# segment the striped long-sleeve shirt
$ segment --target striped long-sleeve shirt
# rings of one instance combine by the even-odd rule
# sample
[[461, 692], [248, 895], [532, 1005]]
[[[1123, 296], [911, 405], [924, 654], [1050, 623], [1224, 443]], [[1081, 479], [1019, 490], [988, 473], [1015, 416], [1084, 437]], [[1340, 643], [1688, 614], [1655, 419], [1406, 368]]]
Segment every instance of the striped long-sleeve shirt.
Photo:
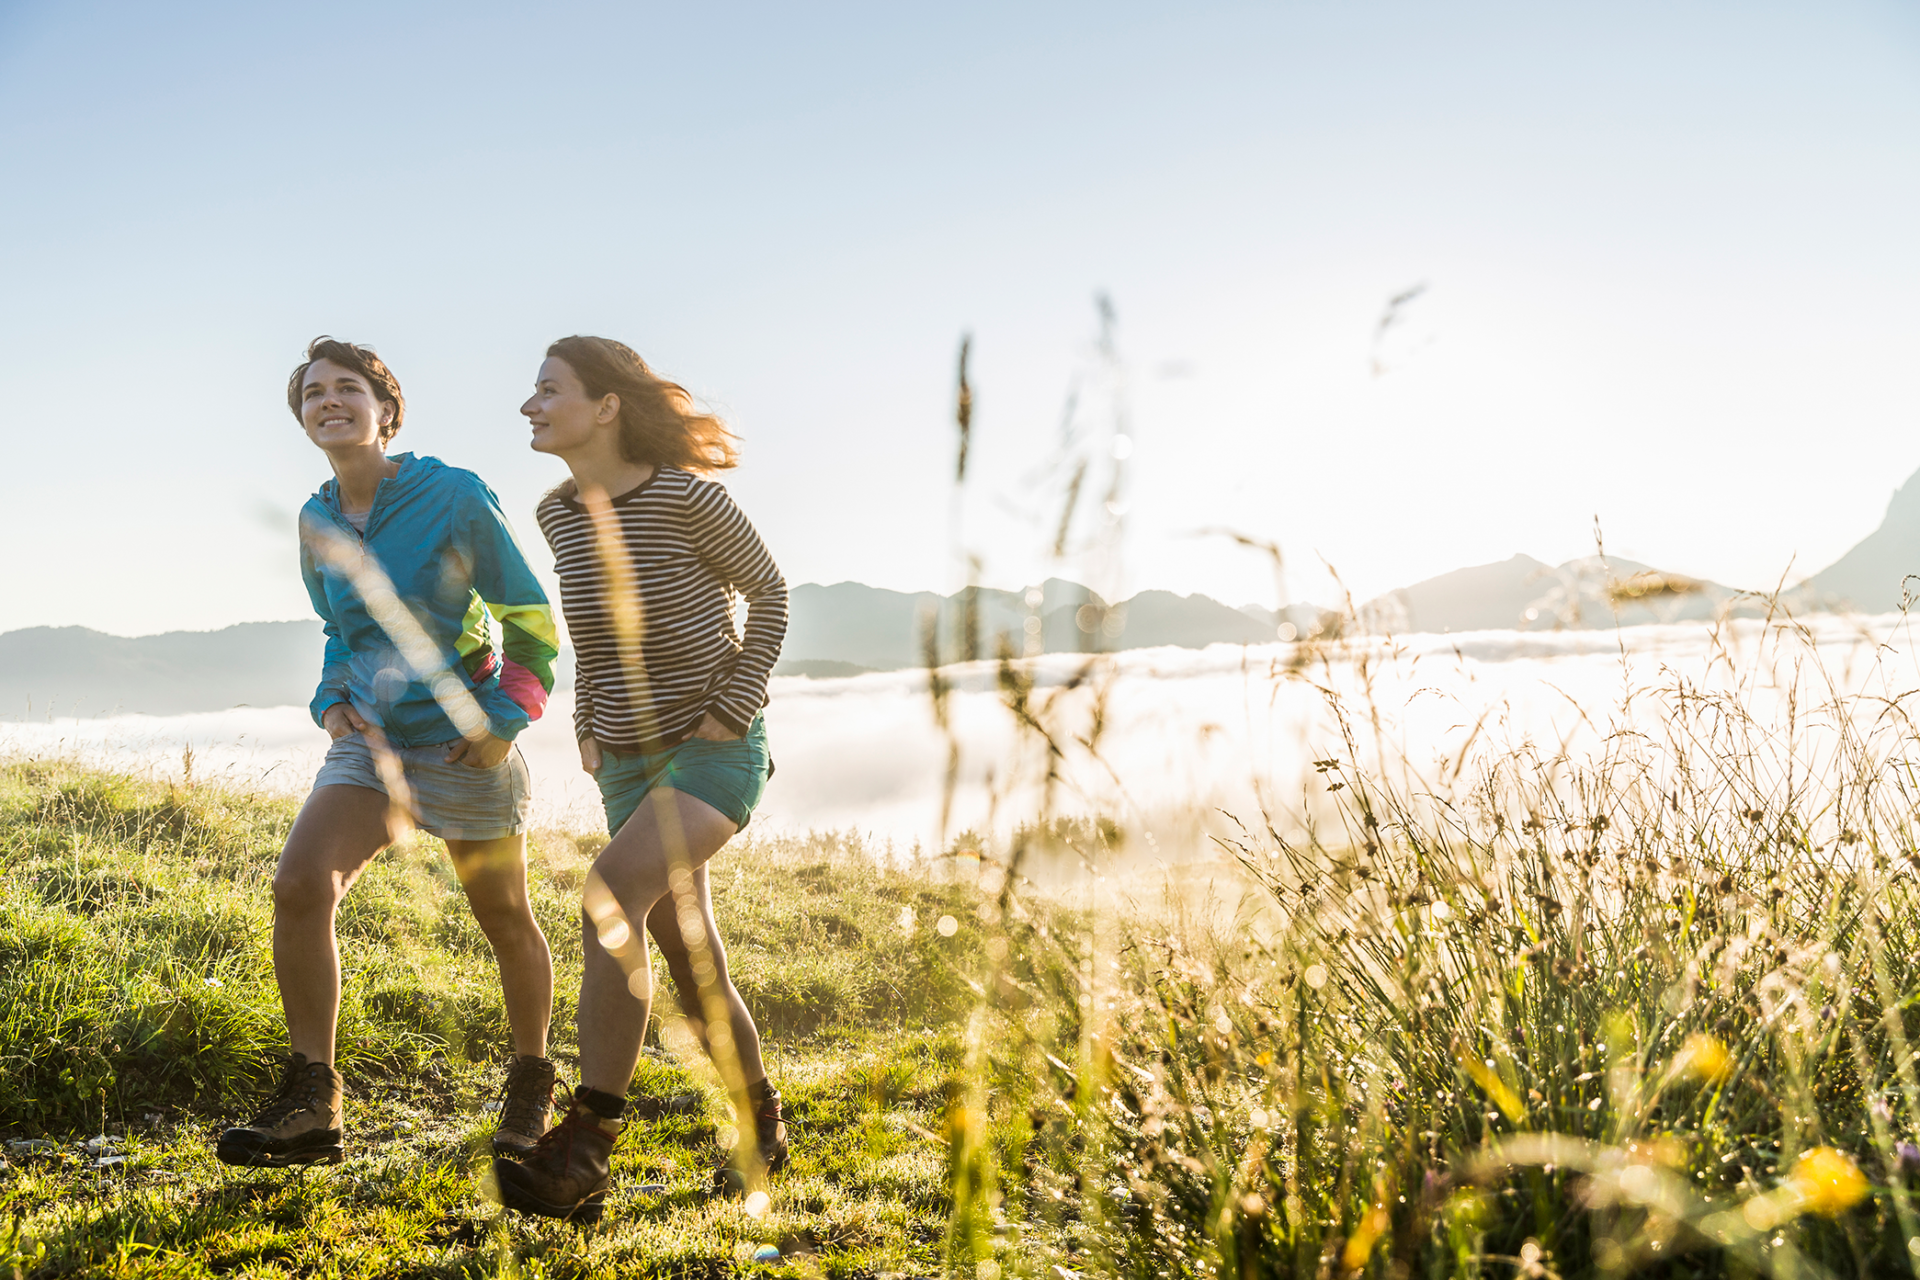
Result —
[[[640, 486], [610, 501], [624, 564], [607, 565], [594, 519], [567, 486], [541, 501], [536, 516], [555, 557], [563, 610], [576, 655], [575, 725], [578, 735], [624, 755], [652, 751], [685, 737], [707, 713], [741, 736], [767, 699], [767, 685], [788, 625], [788, 593], [783, 577], [755, 530], [721, 485], [676, 468], [660, 467]], [[743, 643], [735, 634], [734, 593], [748, 604]], [[638, 662], [623, 661], [622, 652], [638, 640]], [[630, 593], [614, 599], [614, 585], [628, 583]]]

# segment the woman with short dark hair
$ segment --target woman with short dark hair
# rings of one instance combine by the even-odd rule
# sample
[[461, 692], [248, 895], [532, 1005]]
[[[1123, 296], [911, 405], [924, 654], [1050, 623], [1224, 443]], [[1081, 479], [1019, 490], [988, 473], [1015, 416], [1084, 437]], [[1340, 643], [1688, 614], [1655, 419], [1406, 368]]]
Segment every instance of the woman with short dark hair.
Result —
[[427, 457], [386, 452], [406, 412], [398, 380], [371, 348], [317, 338], [288, 381], [288, 406], [335, 473], [300, 512], [301, 572], [326, 636], [323, 672], [310, 711], [333, 743], [282, 851], [274, 878], [273, 956], [292, 1052], [278, 1089], [253, 1119], [222, 1134], [216, 1153], [226, 1163], [274, 1167], [342, 1159], [341, 1077], [334, 1063], [341, 974], [333, 917], [344, 895], [373, 858], [415, 825], [443, 838], [473, 913], [496, 954], [516, 1056], [509, 1070], [495, 1151], [528, 1150], [548, 1126], [554, 1071], [545, 1054], [553, 988], [549, 950], [528, 903], [524, 835], [531, 782], [513, 740], [544, 709], [558, 644], [551, 610], [491, 491], [473, 474]]

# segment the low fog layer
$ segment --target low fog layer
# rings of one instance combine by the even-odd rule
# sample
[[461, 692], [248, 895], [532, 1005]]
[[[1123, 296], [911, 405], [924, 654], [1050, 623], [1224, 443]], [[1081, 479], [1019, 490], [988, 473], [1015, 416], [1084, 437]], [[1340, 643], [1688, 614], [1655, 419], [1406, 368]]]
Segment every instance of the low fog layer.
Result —
[[[1064, 752], [1053, 811], [1110, 814], [1132, 830], [1138, 854], [1177, 860], [1209, 854], [1208, 835], [1270, 820], [1284, 833], [1326, 812], [1327, 781], [1312, 762], [1350, 758], [1333, 705], [1343, 707], [1357, 759], [1440, 791], [1458, 784], [1461, 755], [1531, 746], [1540, 756], [1589, 752], [1619, 727], [1657, 734], [1671, 715], [1673, 689], [1724, 690], [1740, 682], [1744, 704], [1759, 718], [1785, 715], [1785, 688], [1798, 679], [1801, 715], [1834, 692], [1920, 687], [1903, 617], [1824, 619], [1796, 634], [1759, 622], [1649, 626], [1620, 632], [1482, 633], [1361, 641], [1320, 653], [1292, 645], [1142, 650], [1115, 655], [1091, 667], [1076, 655], [1052, 655], [1024, 664]], [[892, 672], [841, 679], [775, 679], [767, 715], [777, 772], [757, 820], [782, 829], [855, 829], [898, 848], [932, 847], [969, 828], [1002, 832], [1039, 811], [1044, 753], [1006, 711], [994, 664], [950, 667], [949, 722], [963, 749], [954, 802], [942, 841], [941, 812], [949, 743], [936, 724], [924, 672]], [[11, 757], [67, 755], [171, 778], [181, 777], [191, 747], [193, 777], [294, 795], [306, 791], [327, 743], [300, 708], [264, 708], [172, 717], [126, 717], [9, 724], [0, 729], [0, 754]], [[596, 793], [578, 766], [565, 696], [520, 741], [536, 780], [536, 823], [588, 831], [601, 825]], [[1101, 699], [1105, 716], [1096, 759], [1081, 744]], [[1816, 757], [1823, 749], [1818, 725], [1795, 748]]]

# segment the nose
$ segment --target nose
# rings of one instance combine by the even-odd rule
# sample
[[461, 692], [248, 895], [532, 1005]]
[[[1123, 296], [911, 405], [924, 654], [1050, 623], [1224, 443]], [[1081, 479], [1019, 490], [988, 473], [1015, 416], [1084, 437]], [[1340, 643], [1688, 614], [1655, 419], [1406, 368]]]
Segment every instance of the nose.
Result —
[[537, 411], [536, 404], [537, 396], [529, 398], [520, 408], [519, 412], [530, 419], [535, 415]]

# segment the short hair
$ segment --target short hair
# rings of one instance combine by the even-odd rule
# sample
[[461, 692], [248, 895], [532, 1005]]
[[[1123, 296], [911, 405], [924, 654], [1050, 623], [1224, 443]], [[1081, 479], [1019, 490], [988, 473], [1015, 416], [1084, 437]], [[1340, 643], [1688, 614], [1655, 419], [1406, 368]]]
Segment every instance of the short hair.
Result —
[[377, 399], [391, 402], [395, 409], [393, 420], [381, 430], [381, 443], [386, 443], [400, 430], [405, 414], [405, 402], [398, 379], [371, 347], [361, 346], [321, 335], [308, 344], [305, 359], [293, 370], [287, 385], [287, 402], [293, 415], [304, 423], [301, 407], [304, 379], [312, 363], [323, 359], [353, 371], [365, 379]]

